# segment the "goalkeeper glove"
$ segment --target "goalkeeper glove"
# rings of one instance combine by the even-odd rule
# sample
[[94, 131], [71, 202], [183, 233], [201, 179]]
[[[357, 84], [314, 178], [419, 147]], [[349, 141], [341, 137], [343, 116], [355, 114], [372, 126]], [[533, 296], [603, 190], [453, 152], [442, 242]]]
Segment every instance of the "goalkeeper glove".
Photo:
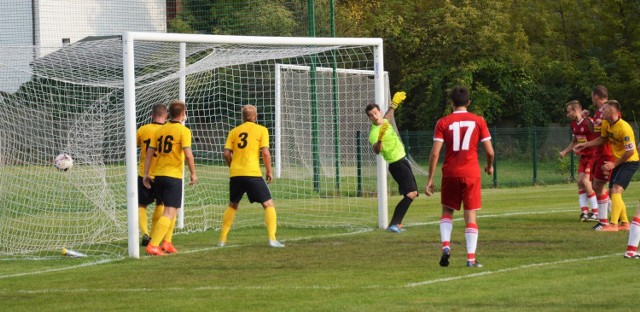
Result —
[[397, 109], [400, 105], [406, 98], [406, 92], [402, 91], [400, 91], [395, 93], [390, 104], [390, 108]]
[[382, 126], [380, 126], [379, 134], [378, 137], [378, 141], [382, 141], [383, 138], [387, 130], [389, 129], [390, 125], [388, 122], [389, 121], [385, 121]]

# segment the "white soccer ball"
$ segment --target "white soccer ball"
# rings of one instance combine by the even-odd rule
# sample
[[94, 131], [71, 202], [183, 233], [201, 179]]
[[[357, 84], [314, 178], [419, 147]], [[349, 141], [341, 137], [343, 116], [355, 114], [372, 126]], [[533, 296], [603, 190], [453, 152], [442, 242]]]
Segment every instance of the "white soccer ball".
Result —
[[54, 166], [58, 169], [64, 171], [66, 171], [72, 167], [74, 163], [72, 158], [69, 154], [62, 153], [57, 156], [54, 160]]

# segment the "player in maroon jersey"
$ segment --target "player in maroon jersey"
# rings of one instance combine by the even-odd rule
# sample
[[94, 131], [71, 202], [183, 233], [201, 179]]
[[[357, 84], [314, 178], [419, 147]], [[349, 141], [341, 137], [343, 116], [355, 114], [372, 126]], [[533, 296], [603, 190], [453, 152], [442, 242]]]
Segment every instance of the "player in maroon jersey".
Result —
[[[593, 158], [594, 148], [586, 148], [577, 153], [580, 158], [578, 169], [578, 177], [577, 181], [579, 192], [578, 198], [581, 211], [580, 218], [581, 221], [598, 221], [598, 206], [595, 193], [590, 180], [590, 175], [593, 163]], [[566, 104], [567, 117], [571, 120], [572, 140], [566, 148], [559, 153], [561, 158], [572, 152], [575, 145], [595, 139], [599, 134], [593, 133], [593, 124], [591, 120], [588, 116], [584, 116], [581, 102], [574, 100]], [[588, 211], [591, 206], [591, 212]]]
[[494, 152], [491, 142], [491, 137], [485, 120], [481, 117], [468, 112], [467, 109], [470, 104], [469, 93], [466, 88], [458, 86], [451, 91], [451, 103], [453, 107], [453, 113], [442, 118], [437, 122], [434, 133], [434, 140], [429, 162], [429, 178], [425, 188], [425, 195], [430, 196], [434, 193], [435, 187], [433, 179], [442, 145], [446, 146], [445, 160], [442, 169], [441, 201], [442, 213], [440, 224], [442, 251], [440, 265], [444, 267], [448, 266], [451, 248], [450, 243], [452, 228], [452, 219], [455, 210], [459, 210], [464, 203], [464, 217], [466, 225], [465, 236], [467, 247], [467, 267], [483, 267], [475, 258], [478, 235], [478, 228], [476, 218], [476, 213], [481, 207], [481, 175], [478, 157], [478, 143], [481, 142], [486, 153], [486, 161], [485, 172], [489, 175], [493, 174], [493, 166]]

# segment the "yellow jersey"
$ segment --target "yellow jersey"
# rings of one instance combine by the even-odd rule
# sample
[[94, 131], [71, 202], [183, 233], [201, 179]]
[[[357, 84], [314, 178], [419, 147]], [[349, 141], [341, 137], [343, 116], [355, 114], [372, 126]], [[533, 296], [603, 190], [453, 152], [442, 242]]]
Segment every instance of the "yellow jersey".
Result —
[[[137, 145], [140, 149], [140, 153], [138, 173], [139, 176], [144, 176], [144, 164], [147, 150], [150, 145], [152, 138], [154, 134], [163, 124], [154, 122], [154, 123], [147, 124], [140, 127], [137, 131]], [[157, 153], [155, 153], [151, 161], [150, 169], [149, 173], [151, 177], [155, 176], [154, 172], [157, 159]]]
[[267, 128], [252, 122], [247, 121], [231, 130], [228, 135], [224, 148], [232, 151], [232, 161], [230, 167], [230, 177], [241, 176], [258, 177], [262, 177], [262, 173], [260, 167], [260, 161], [261, 149], [265, 147], [269, 149], [269, 134]]
[[614, 124], [610, 124], [607, 120], [602, 120], [601, 133], [601, 137], [608, 139], [615, 159], [619, 159], [628, 151], [633, 151], [633, 155], [626, 161], [638, 161], [640, 160], [636, 149], [635, 142], [634, 132], [631, 126], [627, 122], [622, 119], [618, 119]]
[[175, 121], [168, 121], [155, 132], [151, 141], [150, 146], [156, 149], [155, 153], [157, 158], [155, 169], [155, 176], [164, 176], [182, 179], [184, 168], [184, 148], [191, 147], [192, 141], [192, 135], [190, 130], [179, 122]]

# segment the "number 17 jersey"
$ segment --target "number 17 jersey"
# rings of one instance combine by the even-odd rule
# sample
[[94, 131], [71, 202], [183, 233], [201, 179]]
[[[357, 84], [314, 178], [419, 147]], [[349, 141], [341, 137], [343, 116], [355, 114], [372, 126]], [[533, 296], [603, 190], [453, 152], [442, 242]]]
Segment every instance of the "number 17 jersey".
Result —
[[442, 169], [443, 177], [481, 177], [477, 151], [479, 142], [483, 142], [491, 139], [491, 137], [486, 122], [482, 117], [466, 111], [454, 111], [453, 113], [438, 120], [434, 133], [434, 141], [440, 141], [444, 142], [446, 149], [445, 159]]

